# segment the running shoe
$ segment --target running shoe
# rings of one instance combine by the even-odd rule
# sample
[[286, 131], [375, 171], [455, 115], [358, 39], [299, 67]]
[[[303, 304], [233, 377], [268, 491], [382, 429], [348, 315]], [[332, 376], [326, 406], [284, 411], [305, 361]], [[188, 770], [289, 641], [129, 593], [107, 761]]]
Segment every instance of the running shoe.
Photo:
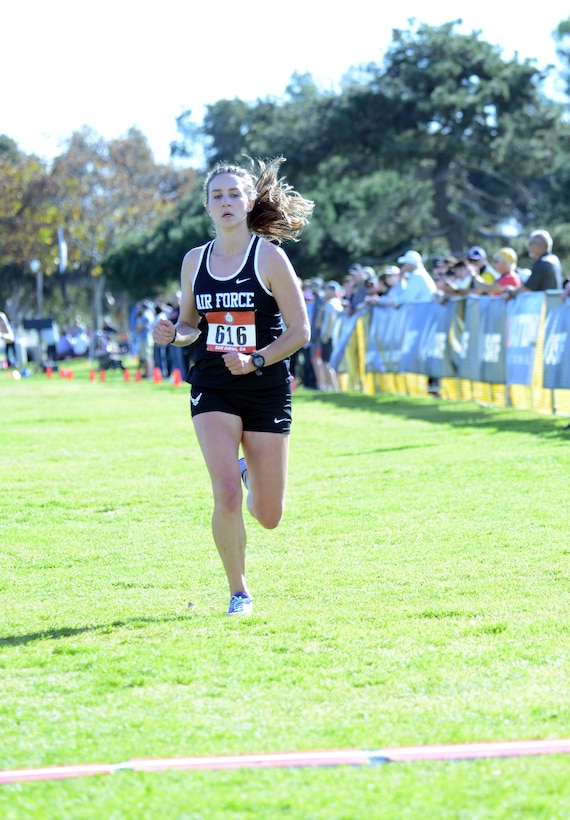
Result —
[[249, 491], [249, 484], [246, 461], [244, 457], [239, 459], [239, 465], [241, 476], [242, 481], [247, 490]]
[[230, 602], [227, 614], [228, 616], [235, 615], [248, 615], [252, 614], [253, 602], [251, 596], [244, 592], [239, 592], [231, 596]]

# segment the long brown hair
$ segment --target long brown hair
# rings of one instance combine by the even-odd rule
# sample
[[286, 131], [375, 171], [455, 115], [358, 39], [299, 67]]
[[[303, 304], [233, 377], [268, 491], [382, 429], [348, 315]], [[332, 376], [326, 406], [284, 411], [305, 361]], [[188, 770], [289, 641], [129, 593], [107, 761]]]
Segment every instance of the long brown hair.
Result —
[[218, 164], [210, 173], [205, 181], [206, 199], [208, 195], [210, 182], [219, 174], [232, 174], [243, 180], [246, 193], [249, 198], [256, 201], [248, 217], [247, 223], [250, 231], [259, 236], [280, 243], [285, 240], [296, 240], [304, 227], [309, 221], [314, 208], [314, 202], [303, 197], [286, 182], [284, 177], [279, 177], [279, 168], [287, 160], [281, 156], [267, 160], [256, 160], [258, 167], [257, 174], [239, 165], [223, 163]]

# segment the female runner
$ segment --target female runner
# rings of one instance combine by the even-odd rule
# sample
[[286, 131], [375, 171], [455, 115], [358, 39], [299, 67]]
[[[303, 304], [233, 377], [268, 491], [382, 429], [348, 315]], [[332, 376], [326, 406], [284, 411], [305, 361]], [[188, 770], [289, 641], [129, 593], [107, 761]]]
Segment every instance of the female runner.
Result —
[[[242, 511], [242, 491], [240, 475], [248, 491], [247, 504], [250, 513], [267, 529], [276, 528], [283, 514], [286, 488], [292, 393], [289, 357], [309, 341], [310, 329], [305, 304], [295, 272], [285, 252], [278, 246], [283, 240], [296, 239], [312, 214], [313, 203], [301, 196], [278, 175], [283, 156], [265, 163], [260, 161], [257, 175], [238, 165], [219, 165], [207, 176], [205, 207], [215, 226], [215, 239], [186, 253], [181, 270], [181, 309], [176, 325], [164, 318], [155, 325], [153, 333], [155, 343], [185, 346], [196, 342], [193, 363], [186, 380], [191, 384], [191, 411], [194, 427], [211, 480], [214, 500], [212, 532], [229, 584], [231, 598], [227, 615], [251, 614], [253, 603], [245, 572], [246, 533]], [[245, 458], [238, 460], [240, 444]]]

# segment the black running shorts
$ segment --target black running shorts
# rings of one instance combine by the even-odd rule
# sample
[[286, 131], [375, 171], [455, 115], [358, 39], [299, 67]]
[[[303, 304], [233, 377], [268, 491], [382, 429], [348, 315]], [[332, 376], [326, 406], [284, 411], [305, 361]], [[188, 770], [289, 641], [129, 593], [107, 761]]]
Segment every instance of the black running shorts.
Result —
[[244, 431], [259, 432], [271, 432], [289, 435], [292, 417], [292, 392], [290, 383], [266, 390], [218, 390], [211, 388], [192, 386], [190, 394], [190, 407], [192, 417], [208, 412], [223, 412], [238, 416], [242, 419]]

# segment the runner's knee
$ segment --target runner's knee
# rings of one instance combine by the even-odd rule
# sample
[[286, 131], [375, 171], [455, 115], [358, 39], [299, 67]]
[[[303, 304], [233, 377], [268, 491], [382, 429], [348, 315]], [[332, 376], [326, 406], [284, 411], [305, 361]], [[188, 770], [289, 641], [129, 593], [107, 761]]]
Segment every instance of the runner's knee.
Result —
[[214, 494], [215, 504], [219, 511], [230, 515], [241, 509], [243, 496], [240, 484], [228, 479], [214, 487]]
[[253, 503], [251, 511], [256, 520], [266, 529], [275, 529], [279, 524], [283, 515], [283, 504], [276, 504], [257, 506]]

